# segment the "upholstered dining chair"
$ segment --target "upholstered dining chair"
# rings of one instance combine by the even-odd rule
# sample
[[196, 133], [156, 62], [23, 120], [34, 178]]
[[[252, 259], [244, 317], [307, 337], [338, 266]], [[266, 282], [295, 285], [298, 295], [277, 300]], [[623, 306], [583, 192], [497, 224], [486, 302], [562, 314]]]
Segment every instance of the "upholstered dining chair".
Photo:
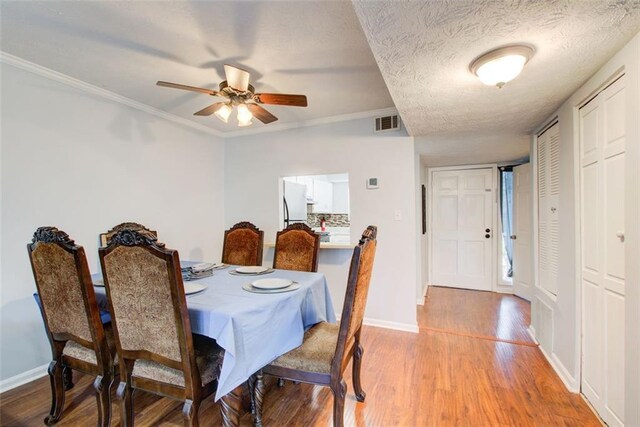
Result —
[[157, 232], [149, 229], [143, 225], [138, 223], [132, 222], [124, 222], [117, 225], [105, 233], [102, 233], [99, 235], [100, 239], [100, 247], [108, 246], [107, 245], [113, 235], [119, 231], [127, 229], [132, 230], [148, 232], [157, 238]]
[[224, 352], [213, 339], [198, 335], [192, 335], [180, 267], [178, 252], [164, 247], [152, 234], [141, 231], [123, 229], [113, 235], [107, 246], [99, 249], [100, 260], [112, 319], [115, 341], [120, 365], [120, 383], [116, 394], [121, 403], [121, 422], [123, 426], [133, 425], [134, 419], [133, 396], [135, 388], [183, 401], [183, 418], [187, 426], [199, 425], [198, 412], [202, 400], [216, 390]]
[[360, 374], [363, 349], [360, 343], [360, 335], [377, 244], [376, 237], [378, 229], [374, 226], [369, 226], [364, 232], [359, 243], [354, 249], [350, 267], [346, 292], [340, 323], [336, 324], [321, 322], [313, 326], [305, 333], [302, 345], [279, 357], [255, 375], [255, 383], [253, 387], [254, 423], [257, 427], [262, 425], [262, 404], [264, 393], [263, 373], [287, 379], [330, 387], [334, 396], [333, 415], [333, 424], [337, 427], [343, 426], [344, 403], [346, 394], [346, 385], [342, 374], [353, 357], [353, 379], [356, 398], [359, 402], [363, 402], [366, 395], [362, 388]]
[[226, 230], [224, 235], [222, 263], [234, 265], [247, 266], [258, 266], [262, 265], [264, 237], [264, 232], [258, 229], [254, 224], [245, 221], [236, 224], [228, 230]]
[[294, 223], [277, 233], [274, 256], [273, 268], [278, 269], [293, 270], [309, 272], [317, 272], [320, 243], [320, 235], [314, 232], [310, 227], [303, 223]]
[[98, 407], [98, 426], [109, 426], [111, 418], [111, 390], [116, 372], [114, 367], [116, 363], [112, 331], [109, 324], [103, 325], [97, 303], [84, 249], [76, 244], [66, 233], [54, 227], [39, 227], [34, 234], [32, 241], [27, 247], [38, 293], [39, 305], [52, 351], [52, 360], [48, 369], [51, 383], [52, 401], [50, 413], [45, 419], [46, 425], [52, 425], [61, 419], [64, 406], [65, 392], [65, 378], [69, 387], [71, 368], [96, 377], [93, 385], [96, 391]]

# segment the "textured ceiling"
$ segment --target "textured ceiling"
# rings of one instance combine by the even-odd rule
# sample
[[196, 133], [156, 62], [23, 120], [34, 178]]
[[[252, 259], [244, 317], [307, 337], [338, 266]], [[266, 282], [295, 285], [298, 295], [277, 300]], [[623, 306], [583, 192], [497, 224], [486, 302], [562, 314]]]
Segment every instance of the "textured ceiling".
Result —
[[[640, 1], [568, 0], [523, 1], [518, 0], [440, 0], [428, 2], [356, 1], [354, 6], [386, 84], [410, 134], [416, 136], [429, 136], [418, 140], [426, 164], [455, 164], [472, 163], [481, 157], [487, 161], [500, 161], [507, 151], [515, 159], [528, 154], [528, 139], [524, 136], [531, 132], [635, 34], [640, 30]], [[536, 53], [521, 75], [502, 89], [486, 86], [468, 71], [469, 64], [476, 56], [499, 46], [519, 42], [527, 43], [536, 47]]]
[[[4, 1], [0, 3], [1, 50], [140, 102], [225, 132], [238, 130], [234, 119], [225, 125], [214, 118], [193, 117], [193, 113], [220, 99], [196, 93], [156, 87], [156, 80], [164, 80], [214, 89], [223, 78], [223, 63], [230, 63], [251, 70], [252, 83], [258, 91], [307, 94], [309, 108], [273, 106], [266, 107], [280, 119], [281, 124], [392, 107], [392, 102], [350, 2], [261, 2], [101, 1], [97, 2], [31, 1]], [[266, 126], [254, 120], [253, 128]]]
[[[408, 131], [417, 138], [417, 150], [428, 164], [435, 165], [501, 161], [525, 157], [528, 153], [528, 134], [537, 126], [640, 29], [640, 0], [547, 0], [543, 1], [503, 0], [372, 1], [252, 2], [112, 1], [86, 2], [1, 0], [0, 5], [1, 50], [170, 113], [225, 132], [238, 132], [235, 123], [223, 124], [214, 118], [193, 117], [192, 113], [217, 100], [200, 94], [156, 87], [157, 79], [215, 88], [222, 78], [222, 65], [229, 62], [252, 71], [252, 80], [258, 91], [308, 94], [309, 107], [305, 109], [276, 106], [268, 107], [284, 124], [397, 106]], [[468, 70], [469, 63], [478, 55], [493, 48], [518, 41], [533, 45], [538, 50], [521, 75], [501, 90], [481, 84]], [[254, 121], [253, 131], [266, 126]]]

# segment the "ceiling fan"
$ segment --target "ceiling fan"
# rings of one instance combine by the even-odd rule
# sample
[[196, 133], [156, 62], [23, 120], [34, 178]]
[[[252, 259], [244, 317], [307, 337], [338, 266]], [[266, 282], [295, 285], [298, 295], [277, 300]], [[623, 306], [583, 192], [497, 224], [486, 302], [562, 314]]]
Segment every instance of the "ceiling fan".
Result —
[[279, 119], [258, 104], [267, 104], [303, 107], [307, 107], [307, 99], [305, 95], [280, 94], [268, 93], [255, 93], [254, 87], [249, 84], [250, 73], [235, 66], [224, 64], [226, 79], [220, 83], [218, 91], [197, 87], [161, 81], [157, 81], [157, 85], [167, 87], [198, 92], [217, 97], [227, 98], [227, 100], [215, 103], [195, 113], [198, 116], [209, 116], [214, 114], [226, 124], [235, 106], [237, 110], [238, 126], [242, 127], [252, 125], [251, 119], [255, 117], [263, 123], [268, 124]]

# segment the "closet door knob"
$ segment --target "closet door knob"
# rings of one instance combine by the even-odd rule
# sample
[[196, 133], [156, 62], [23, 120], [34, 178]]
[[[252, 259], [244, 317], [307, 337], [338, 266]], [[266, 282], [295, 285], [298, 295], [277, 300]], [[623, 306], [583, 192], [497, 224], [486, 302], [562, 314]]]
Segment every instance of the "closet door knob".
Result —
[[487, 227], [485, 230], [486, 233], [489, 233], [490, 231], [489, 227], [488, 229]]
[[490, 234], [485, 234], [485, 238], [487, 238], [487, 239], [491, 237]]

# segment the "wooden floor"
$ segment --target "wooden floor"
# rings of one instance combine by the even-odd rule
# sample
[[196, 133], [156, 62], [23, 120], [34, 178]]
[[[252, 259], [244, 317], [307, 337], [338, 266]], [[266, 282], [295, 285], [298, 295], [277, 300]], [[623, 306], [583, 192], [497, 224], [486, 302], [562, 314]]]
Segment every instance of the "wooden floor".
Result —
[[[425, 305], [418, 308], [419, 334], [364, 326], [363, 386], [367, 394], [366, 403], [357, 403], [351, 387], [351, 377], [347, 376], [348, 391], [345, 413], [345, 426], [475, 426], [529, 425], [548, 426], [570, 425], [581, 426], [600, 426], [600, 422], [580, 396], [568, 392], [526, 332], [530, 314], [529, 304], [517, 297], [481, 292], [431, 287]], [[328, 389], [287, 382], [284, 388], [271, 387], [265, 399], [264, 415], [265, 426], [331, 426], [332, 397]], [[0, 395], [0, 423], [4, 426], [39, 426], [48, 412], [50, 399], [48, 378], [43, 378]], [[68, 393], [65, 411], [60, 426], [95, 425], [97, 411], [90, 378], [76, 375], [77, 385]], [[144, 393], [136, 393], [136, 426], [182, 425], [179, 403]], [[219, 408], [210, 398], [200, 411], [201, 425], [221, 425]], [[114, 403], [113, 425], [119, 425], [118, 404]], [[247, 413], [242, 419], [242, 426], [251, 426], [251, 418]]]

